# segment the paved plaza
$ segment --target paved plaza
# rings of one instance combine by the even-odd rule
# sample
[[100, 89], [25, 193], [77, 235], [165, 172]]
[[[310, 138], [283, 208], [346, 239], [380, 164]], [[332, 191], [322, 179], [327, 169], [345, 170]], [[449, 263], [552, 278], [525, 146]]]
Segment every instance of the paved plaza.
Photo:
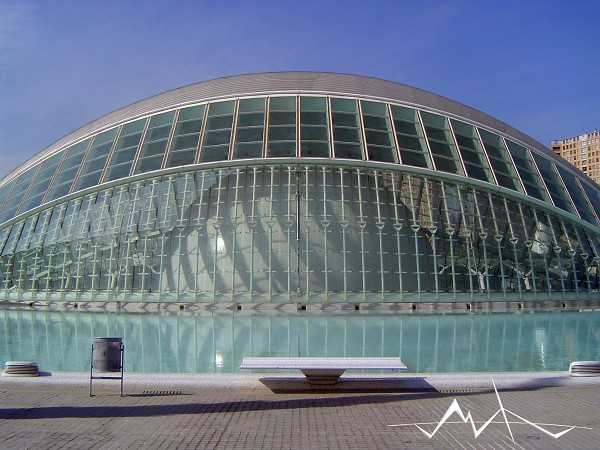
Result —
[[[348, 448], [383, 449], [404, 448], [558, 448], [596, 449], [600, 440], [600, 380], [596, 378], [576, 379], [563, 374], [539, 375], [533, 379], [506, 374], [466, 374], [419, 376], [347, 376], [336, 387], [312, 388], [299, 376], [275, 375], [198, 375], [126, 374], [124, 397], [119, 396], [119, 383], [112, 380], [95, 380], [90, 398], [87, 374], [54, 374], [37, 378], [0, 378], [0, 449], [123, 448], [252, 448], [327, 449]], [[481, 431], [476, 439], [470, 422], [463, 423], [456, 411], [429, 439], [417, 426], [431, 434], [452, 405], [458, 406], [466, 417], [470, 411], [476, 431]], [[484, 422], [496, 415], [487, 427]]]

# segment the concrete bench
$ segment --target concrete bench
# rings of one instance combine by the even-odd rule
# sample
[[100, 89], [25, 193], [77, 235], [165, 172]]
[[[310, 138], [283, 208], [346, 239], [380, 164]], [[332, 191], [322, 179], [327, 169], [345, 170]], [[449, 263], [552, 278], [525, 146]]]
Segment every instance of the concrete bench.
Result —
[[340, 376], [348, 369], [365, 370], [406, 370], [407, 368], [398, 357], [394, 357], [245, 357], [239, 369], [299, 369], [306, 377], [308, 382], [312, 384], [334, 384], [338, 381]]

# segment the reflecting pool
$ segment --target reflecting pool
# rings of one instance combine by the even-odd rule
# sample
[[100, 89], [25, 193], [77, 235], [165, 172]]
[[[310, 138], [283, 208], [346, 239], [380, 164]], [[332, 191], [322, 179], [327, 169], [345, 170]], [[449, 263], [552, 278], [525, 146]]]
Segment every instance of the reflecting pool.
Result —
[[99, 336], [121, 336], [125, 345], [125, 370], [131, 372], [172, 372], [225, 373], [238, 372], [243, 356], [400, 356], [411, 372], [527, 371], [567, 370], [570, 362], [577, 360], [600, 360], [600, 311], [572, 311], [566, 310], [525, 312], [413, 313], [358, 311], [314, 312], [306, 311], [279, 313], [223, 310], [199, 313], [121, 312], [39, 309], [5, 309], [0, 311], [0, 363], [10, 360], [37, 361], [42, 371], [89, 371], [92, 338]]

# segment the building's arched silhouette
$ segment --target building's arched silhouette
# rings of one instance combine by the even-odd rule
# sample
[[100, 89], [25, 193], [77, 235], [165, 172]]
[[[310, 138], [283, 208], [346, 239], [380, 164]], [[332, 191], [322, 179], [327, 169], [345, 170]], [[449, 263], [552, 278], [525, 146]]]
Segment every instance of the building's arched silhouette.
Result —
[[163, 302], [409, 302], [599, 300], [600, 222], [600, 189], [587, 177], [531, 138], [488, 115], [448, 99], [404, 85], [361, 76], [310, 72], [290, 72], [235, 76], [194, 84], [157, 95], [106, 115], [57, 141], [11, 172], [0, 183], [0, 298], [18, 301], [53, 300]]

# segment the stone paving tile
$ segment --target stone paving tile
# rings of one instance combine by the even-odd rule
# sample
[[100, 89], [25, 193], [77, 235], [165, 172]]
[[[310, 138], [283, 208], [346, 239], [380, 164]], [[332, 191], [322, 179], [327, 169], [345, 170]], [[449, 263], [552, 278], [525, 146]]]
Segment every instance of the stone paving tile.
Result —
[[[464, 414], [470, 411], [478, 427], [500, 409], [494, 390], [459, 393], [315, 393], [275, 394], [269, 391], [195, 391], [172, 395], [150, 395], [130, 393], [122, 398], [112, 390], [101, 390], [91, 399], [85, 389], [53, 387], [52, 391], [20, 387], [3, 387], [0, 391], [0, 449], [119, 449], [124, 448], [239, 449], [250, 448], [297, 449], [488, 448], [511, 449], [598, 449], [600, 440], [600, 389], [596, 387], [545, 388], [531, 391], [500, 391], [499, 396], [511, 422], [520, 421], [511, 412], [538, 424], [560, 424], [578, 426], [556, 440], [528, 424], [511, 423], [512, 440], [501, 414], [475, 439], [469, 424], [459, 423], [456, 414], [430, 440], [413, 424], [421, 422], [424, 429], [432, 431], [456, 398]], [[541, 425], [554, 433], [565, 428]]]

